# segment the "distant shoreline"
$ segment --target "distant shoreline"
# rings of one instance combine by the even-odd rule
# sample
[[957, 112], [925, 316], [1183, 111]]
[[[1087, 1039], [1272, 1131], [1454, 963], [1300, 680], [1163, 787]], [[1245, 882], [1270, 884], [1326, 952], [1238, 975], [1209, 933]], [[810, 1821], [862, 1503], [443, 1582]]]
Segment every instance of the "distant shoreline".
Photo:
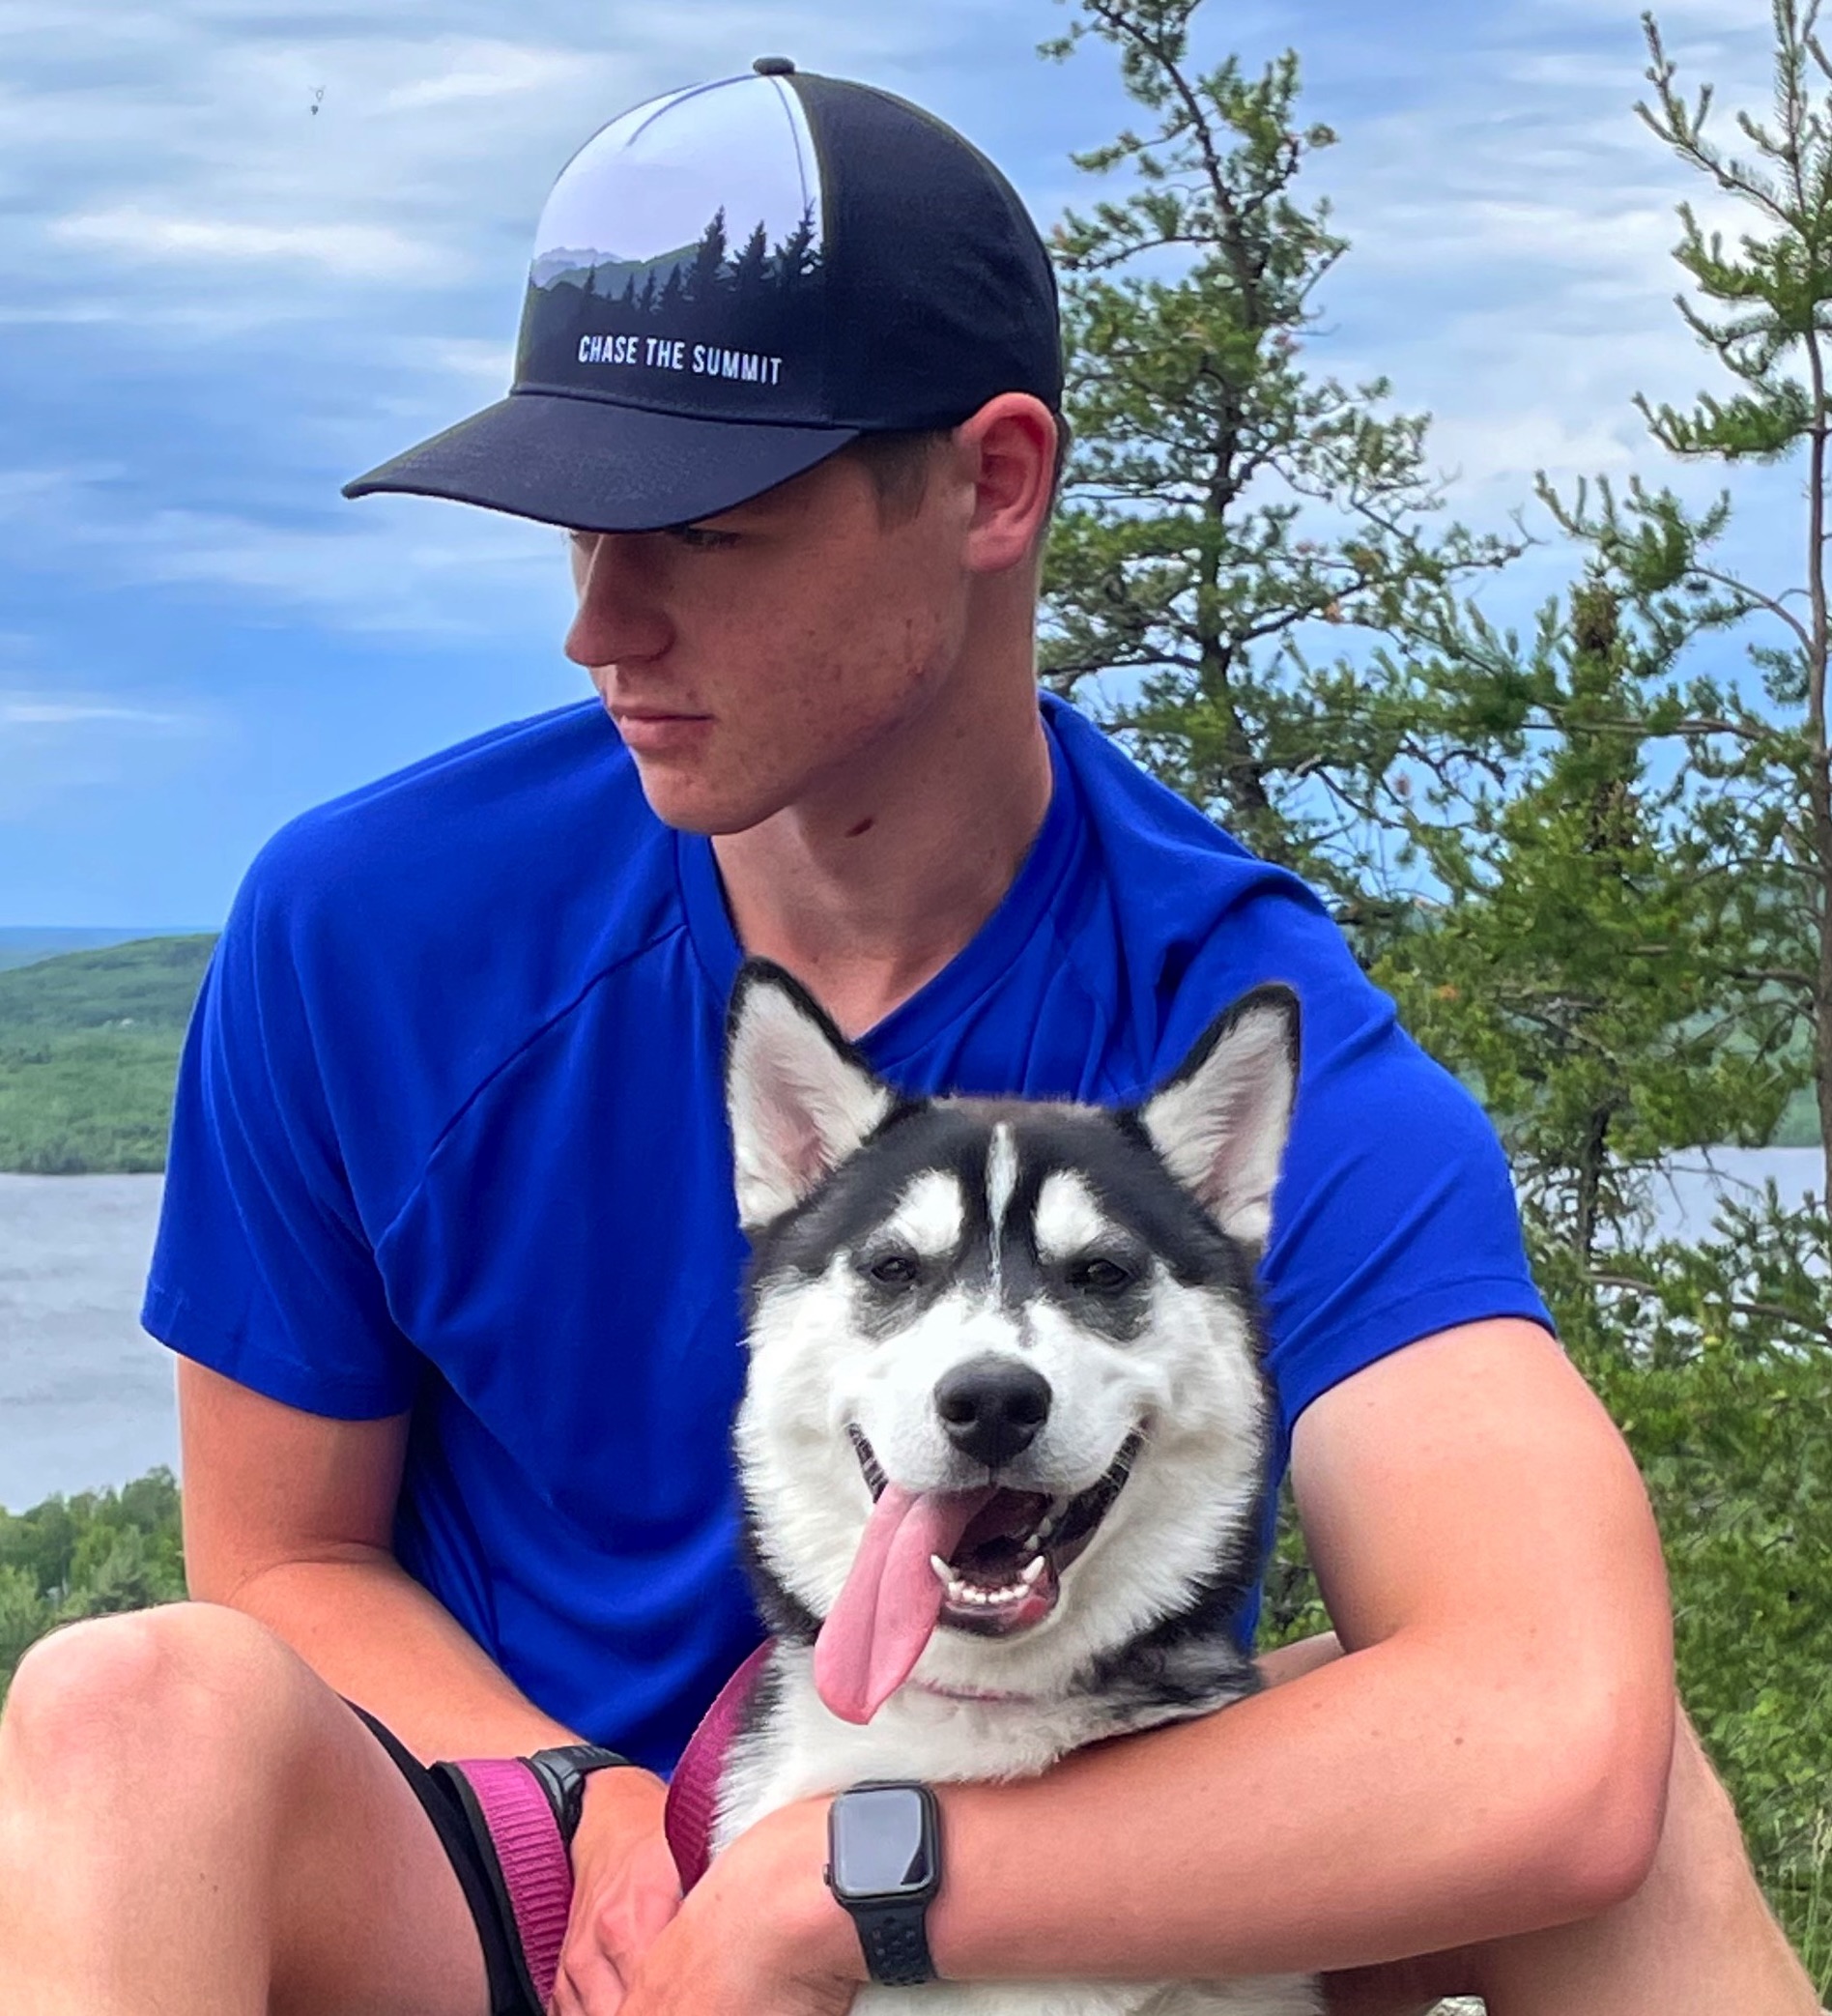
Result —
[[[113, 928], [0, 926], [0, 1172], [50, 1176], [157, 1174], [163, 1169], [175, 1080], [186, 1023], [215, 940], [210, 932], [154, 934]], [[1778, 1150], [1816, 1149], [1818, 1118], [1809, 1088], [1793, 1098], [1769, 1146]], [[1681, 1164], [1707, 1151], [1690, 1150], [1671, 1159]]]

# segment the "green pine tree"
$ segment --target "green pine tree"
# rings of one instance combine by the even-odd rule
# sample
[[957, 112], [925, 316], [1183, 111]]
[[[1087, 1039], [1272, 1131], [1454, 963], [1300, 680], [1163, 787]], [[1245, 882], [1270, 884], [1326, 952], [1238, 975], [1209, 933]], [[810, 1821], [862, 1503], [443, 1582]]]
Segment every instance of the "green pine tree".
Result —
[[1565, 529], [1591, 543], [1608, 576], [1655, 627], [1738, 632], [1748, 643], [1743, 665], [1719, 661], [1690, 677], [1662, 728], [1697, 788], [1694, 803], [1721, 873], [1737, 878], [1745, 907], [1759, 914], [1762, 954], [1749, 975], [1795, 1018], [1798, 1074], [1810, 1087], [1827, 1167], [1821, 1197], [1832, 1194], [1832, 759], [1828, 756], [1827, 670], [1832, 654], [1827, 562], [1832, 391], [1826, 380], [1832, 319], [1832, 68], [1818, 35], [1817, 0], [1773, 0], [1776, 86], [1769, 118], [1740, 113], [1735, 123], [1750, 158], [1730, 151], [1711, 133], [1712, 87], [1687, 98], [1654, 17], [1644, 16], [1653, 100], [1638, 108], [1646, 126], [1721, 196], [1742, 207], [1749, 226], [1732, 245], [1684, 204], [1675, 257], [1692, 287], [1676, 303], [1689, 328], [1730, 383], [1685, 409], [1641, 401], [1653, 439], [1671, 453], [1737, 474], [1751, 465], [1783, 464], [1797, 474], [1804, 496], [1792, 559], [1737, 570], [1720, 557], [1729, 505], [1693, 512], [1672, 493], [1637, 487], [1558, 505]]
[[1672, 678], [1671, 641], [1626, 623], [1615, 590], [1593, 577], [1544, 613], [1533, 655], [1496, 676], [1470, 640], [1460, 662], [1414, 667], [1436, 710], [1432, 738], [1489, 751], [1489, 763], [1420, 779], [1407, 821], [1411, 854], [1437, 897], [1388, 943], [1375, 974], [1399, 998], [1410, 1028], [1480, 1093], [1500, 1125], [1536, 1234], [1585, 1270], [1646, 1207], [1651, 1179], [1678, 1151], [1701, 1143], [1766, 1141], [1792, 1083], [1785, 1062], [1791, 1017], [1746, 974], [1760, 953], [1735, 879], [1716, 874], [1687, 779], [1652, 763], [1657, 713]]
[[1832, 77], [1811, 4], [1775, 0], [1776, 95], [1770, 117], [1740, 116], [1737, 155], [1711, 136], [1709, 87], [1687, 99], [1651, 17], [1646, 126], [1749, 217], [1733, 247], [1681, 209], [1682, 317], [1731, 384], [1686, 409], [1642, 402], [1655, 444], [1742, 483], [1751, 465], [1786, 465], [1803, 499], [1790, 542], [1742, 570], [1728, 560], [1731, 497], [1700, 509], [1647, 482], [1540, 496], [1584, 555], [1581, 579], [1523, 642], [1446, 594], [1417, 618], [1382, 668], [1388, 691], [1409, 693], [1422, 743], [1463, 758], [1417, 774], [1410, 845], [1444, 899], [1386, 946], [1380, 966], [1426, 1041], [1480, 1085], [1524, 1175], [1536, 1265], [1567, 1345], [1625, 1433], [1646, 1479], [1668, 1548], [1682, 1692], [1733, 1794], [1765, 1882], [1823, 1993], [1832, 1987], [1832, 1814], [1820, 1764], [1832, 1741], [1823, 1637], [1832, 1591], [1832, 1231], [1821, 1200], [1785, 1209], [1774, 1193], [1727, 1204], [1703, 1237], [1652, 1241], [1637, 1218], [1654, 1168], [1676, 1149], [1765, 1138], [1789, 1091], [1804, 1084], [1826, 1114], [1832, 873], [1826, 765], [1826, 333], [1832, 322]]
[[1078, 444], [1047, 566], [1043, 675], [1056, 689], [1082, 699], [1165, 780], [1264, 855], [1309, 873], [1353, 915], [1365, 897], [1369, 848], [1389, 806], [1388, 779], [1404, 753], [1406, 729], [1360, 667], [1315, 670], [1303, 650], [1401, 624], [1417, 594], [1500, 563], [1508, 549], [1434, 524], [1442, 502], [1426, 462], [1424, 418], [1389, 412], [1386, 380], [1346, 387], [1305, 365], [1320, 286], [1345, 250], [1325, 203], [1300, 200], [1296, 181], [1334, 134], [1299, 115], [1299, 61], [1290, 53], [1251, 77], [1232, 59], [1201, 72], [1189, 53], [1196, 0], [1070, 0], [1074, 20], [1043, 53], [1060, 59], [1092, 38], [1114, 47], [1127, 93], [1149, 116], [1144, 128], [1073, 158], [1090, 175], [1128, 177], [1121, 191], [1057, 226], [1069, 353], [1067, 410]]

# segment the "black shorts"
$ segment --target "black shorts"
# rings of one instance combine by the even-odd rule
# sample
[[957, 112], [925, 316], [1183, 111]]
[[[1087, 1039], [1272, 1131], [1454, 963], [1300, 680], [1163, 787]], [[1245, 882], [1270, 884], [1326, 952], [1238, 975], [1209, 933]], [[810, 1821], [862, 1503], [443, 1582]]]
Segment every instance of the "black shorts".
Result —
[[388, 1729], [363, 1709], [350, 1702], [353, 1711], [369, 1729], [409, 1784], [428, 1817], [454, 1870], [475, 1924], [486, 1967], [491, 2016], [544, 2016], [532, 1989], [496, 1854], [480, 1815], [456, 1774], [444, 1765], [422, 1766]]

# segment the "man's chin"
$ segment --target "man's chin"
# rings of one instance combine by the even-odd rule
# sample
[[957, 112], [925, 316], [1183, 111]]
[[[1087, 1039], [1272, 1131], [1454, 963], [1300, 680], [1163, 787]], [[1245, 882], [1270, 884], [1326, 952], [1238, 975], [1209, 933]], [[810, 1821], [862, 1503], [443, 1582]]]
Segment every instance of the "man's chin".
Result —
[[715, 786], [676, 766], [644, 761], [636, 759], [638, 777], [650, 809], [660, 821], [674, 829], [712, 838], [746, 831], [770, 817], [777, 807]]

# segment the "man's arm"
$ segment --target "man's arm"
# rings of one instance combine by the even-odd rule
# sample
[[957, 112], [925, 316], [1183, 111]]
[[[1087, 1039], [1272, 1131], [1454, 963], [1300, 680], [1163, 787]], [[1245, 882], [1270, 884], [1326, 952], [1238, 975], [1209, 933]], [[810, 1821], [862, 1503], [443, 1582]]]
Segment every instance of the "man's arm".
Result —
[[[942, 1788], [947, 1878], [931, 1916], [930, 1943], [943, 1974], [959, 1978], [1222, 1976], [1366, 1965], [1592, 1915], [1639, 1887], [1657, 1845], [1672, 1740], [1671, 1623], [1658, 1540], [1632, 1458], [1580, 1376], [1536, 1325], [1498, 1319], [1412, 1345], [1343, 1382], [1307, 1409], [1295, 1434], [1294, 1477], [1314, 1562], [1348, 1655], [1210, 1718], [1080, 1752], [1034, 1783]], [[804, 1922], [838, 1968], [858, 1969], [850, 1928], [818, 1894], [820, 1801], [767, 1819], [741, 1844], [760, 1884], [798, 1883]], [[696, 1898], [652, 1958], [690, 1938]]]
[[[389, 1546], [407, 1439], [408, 1416], [366, 1422], [338, 1421], [288, 1407], [189, 1360], [180, 1359], [178, 1376], [185, 1486], [184, 1518], [187, 1577], [192, 1597], [243, 1610], [292, 1646], [330, 1686], [372, 1711], [420, 1758], [514, 1755], [581, 1739], [531, 1704], [437, 1600], [398, 1566]], [[648, 1771], [617, 1770], [588, 1779], [586, 1828], [652, 1833], [660, 1825], [661, 1782]]]
[[185, 1481], [184, 1520], [187, 1580], [193, 1597], [242, 1609], [282, 1637], [332, 1686], [372, 1710], [420, 1757], [510, 1753], [579, 1740], [526, 1700], [438, 1601], [400, 1569], [389, 1548], [406, 1443], [407, 1416], [353, 1423], [300, 1412], [186, 1359], [179, 1361], [179, 1389]]

